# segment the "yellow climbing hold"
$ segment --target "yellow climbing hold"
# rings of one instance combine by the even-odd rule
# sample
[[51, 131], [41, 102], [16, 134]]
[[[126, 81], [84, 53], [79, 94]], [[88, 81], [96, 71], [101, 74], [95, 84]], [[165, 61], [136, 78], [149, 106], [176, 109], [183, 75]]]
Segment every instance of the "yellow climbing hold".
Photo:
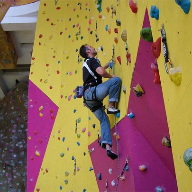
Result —
[[48, 81], [48, 79], [44, 80], [44, 83], [47, 83]]
[[172, 80], [174, 84], [178, 86], [181, 84], [182, 76], [180, 67], [177, 67], [177, 69], [173, 68], [170, 68], [169, 72], [169, 76], [171, 80], [171, 82]]
[[41, 113], [38, 114], [40, 115], [38, 116], [43, 117], [43, 114]]
[[29, 135], [28, 140], [31, 140], [31, 137]]
[[40, 106], [39, 110], [40, 112], [43, 108], [43, 106]]
[[127, 32], [128, 31], [124, 30], [121, 35], [121, 39], [125, 42], [127, 41]]
[[40, 152], [38, 151], [36, 151], [35, 154], [36, 156], [40, 156]]

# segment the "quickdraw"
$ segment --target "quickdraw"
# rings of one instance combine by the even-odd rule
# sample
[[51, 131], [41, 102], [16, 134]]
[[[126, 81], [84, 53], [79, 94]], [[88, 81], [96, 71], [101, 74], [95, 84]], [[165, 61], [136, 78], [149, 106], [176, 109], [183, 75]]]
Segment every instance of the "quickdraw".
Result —
[[124, 167], [121, 173], [118, 177], [117, 179], [120, 180], [118, 179], [122, 180], [125, 180], [124, 172], [125, 172], [127, 165], [128, 167], [129, 157], [127, 156]]
[[164, 27], [164, 24], [162, 24], [162, 28], [160, 29], [161, 33], [161, 35], [163, 46], [163, 52], [165, 60], [165, 64], [164, 62], [166, 72], [169, 74], [169, 71], [167, 65], [168, 62], [171, 66], [172, 68], [173, 66], [173, 65], [168, 57], [168, 51], [166, 39], [166, 35]]

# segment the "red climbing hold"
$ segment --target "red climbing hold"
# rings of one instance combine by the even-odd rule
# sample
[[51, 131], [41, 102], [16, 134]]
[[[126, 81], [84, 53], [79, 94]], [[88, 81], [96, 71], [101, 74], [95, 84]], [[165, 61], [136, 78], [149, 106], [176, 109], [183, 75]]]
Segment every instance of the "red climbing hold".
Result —
[[155, 57], [158, 58], [160, 56], [161, 50], [161, 37], [160, 37], [156, 40], [157, 41], [153, 43], [151, 47], [152, 52]]
[[44, 36], [41, 34], [40, 33], [39, 38], [42, 38]]
[[58, 7], [55, 9], [59, 10], [62, 8]]
[[137, 13], [138, 9], [136, 3], [133, 2], [133, 0], [129, 0], [129, 5], [133, 13]]
[[117, 59], [119, 63], [120, 65], [121, 63], [121, 56], [118, 56]]
[[126, 56], [128, 62], [131, 63], [131, 54], [129, 53], [127, 53]]

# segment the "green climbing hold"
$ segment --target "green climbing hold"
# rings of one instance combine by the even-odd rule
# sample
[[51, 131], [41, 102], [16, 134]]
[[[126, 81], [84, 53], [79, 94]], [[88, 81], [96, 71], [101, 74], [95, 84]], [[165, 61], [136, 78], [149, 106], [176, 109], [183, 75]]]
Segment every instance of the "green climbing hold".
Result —
[[65, 184], [68, 184], [68, 180], [65, 180]]
[[78, 118], [77, 121], [77, 123], [80, 123], [81, 122], [81, 118]]
[[151, 28], [144, 28], [140, 31], [140, 35], [142, 39], [149, 42], [153, 42], [153, 39], [152, 32]]
[[60, 156], [63, 157], [64, 157], [64, 153], [61, 153]]
[[101, 8], [102, 0], [98, 0], [97, 5], [97, 9], [100, 13], [102, 10]]
[[184, 162], [188, 167], [191, 172], [192, 172], [192, 148], [188, 148], [184, 153], [183, 158]]
[[77, 134], [77, 138], [80, 138], [81, 136], [81, 134]]

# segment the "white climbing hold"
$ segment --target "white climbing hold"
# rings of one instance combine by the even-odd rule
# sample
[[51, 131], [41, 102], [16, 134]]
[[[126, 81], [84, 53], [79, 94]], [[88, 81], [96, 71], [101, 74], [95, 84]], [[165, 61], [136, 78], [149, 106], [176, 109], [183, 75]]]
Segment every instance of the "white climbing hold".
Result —
[[105, 18], [105, 16], [102, 16], [103, 21]]
[[110, 175], [111, 173], [112, 175], [112, 169], [111, 168], [108, 170]]
[[111, 184], [114, 188], [115, 185], [115, 183], [114, 179], [111, 183]]

